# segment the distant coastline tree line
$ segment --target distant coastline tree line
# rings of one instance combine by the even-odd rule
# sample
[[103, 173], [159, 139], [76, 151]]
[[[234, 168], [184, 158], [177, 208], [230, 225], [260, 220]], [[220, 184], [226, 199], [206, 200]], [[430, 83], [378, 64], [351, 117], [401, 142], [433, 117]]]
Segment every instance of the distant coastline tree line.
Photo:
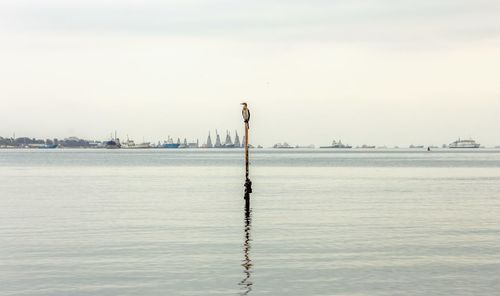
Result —
[[58, 145], [63, 147], [74, 148], [89, 148], [94, 147], [98, 142], [81, 139], [74, 137], [67, 138], [60, 140], [56, 138], [54, 139], [39, 139], [26, 137], [12, 138], [8, 138], [0, 137], [0, 147], [24, 147], [35, 144]]

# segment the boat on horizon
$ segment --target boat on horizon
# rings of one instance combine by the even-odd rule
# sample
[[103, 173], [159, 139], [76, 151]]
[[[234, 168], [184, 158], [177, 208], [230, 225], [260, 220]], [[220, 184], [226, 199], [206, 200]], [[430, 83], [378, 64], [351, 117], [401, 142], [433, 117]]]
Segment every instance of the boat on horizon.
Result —
[[132, 140], [127, 140], [127, 141], [121, 144], [121, 148], [128, 149], [144, 149], [151, 148], [150, 142], [145, 142], [138, 144], [134, 144], [136, 143]]
[[338, 142], [335, 140], [333, 140], [331, 145], [329, 146], [320, 146], [320, 148], [325, 148], [342, 149], [349, 149], [353, 147], [347, 144], [343, 144], [341, 140], [338, 141]]
[[178, 140], [178, 143], [174, 143], [172, 138], [169, 136], [166, 142], [165, 140], [164, 142], [161, 146], [161, 148], [175, 149], [180, 147], [179, 146], [181, 145], [180, 140]]
[[471, 139], [465, 140], [461, 140], [463, 139], [457, 138], [459, 139], [453, 142], [448, 145], [448, 148], [480, 148], [480, 144], [475, 142], [476, 141]]
[[104, 142], [104, 148], [109, 149], [117, 149], [121, 148], [121, 145], [120, 140], [117, 136], [117, 131], [114, 132], [114, 138], [112, 133], [110, 138], [110, 140]]
[[271, 148], [280, 149], [290, 149], [294, 148], [294, 147], [290, 145], [286, 142], [282, 143], [278, 143], [272, 146], [274, 147]]
[[106, 141], [104, 144], [104, 148], [109, 149], [117, 149], [121, 148], [121, 145], [119, 139], [111, 139], [113, 140]]
[[58, 147], [58, 144], [29, 144], [28, 146], [29, 148], [44, 149], [53, 149]]

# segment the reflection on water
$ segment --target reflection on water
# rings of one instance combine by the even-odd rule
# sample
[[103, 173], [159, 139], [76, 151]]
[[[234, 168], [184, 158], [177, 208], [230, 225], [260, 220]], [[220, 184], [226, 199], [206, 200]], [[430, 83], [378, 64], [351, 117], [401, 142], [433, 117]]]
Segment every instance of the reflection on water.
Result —
[[400, 295], [499, 295], [500, 285], [500, 151], [452, 152], [412, 152], [401, 149], [377, 152], [353, 152], [289, 149], [285, 151], [256, 149], [252, 156], [252, 181], [256, 182], [256, 192], [251, 194], [253, 205], [246, 205], [241, 195], [245, 178], [241, 165], [241, 151], [199, 149], [105, 150], [54, 149], [50, 151], [20, 149], [13, 151], [0, 149], [0, 295], [44, 296], [129, 295], [151, 296], [162, 295], [270, 295], [274, 296], [333, 295], [381, 296]]
[[244, 256], [242, 262], [244, 277], [239, 283], [243, 290], [239, 295], [245, 295], [249, 294], [252, 290], [252, 286], [253, 284], [251, 280], [251, 272], [252, 262], [250, 258], [250, 250], [251, 246], [250, 242], [251, 240], [250, 236], [251, 226], [251, 217], [250, 198], [250, 194], [247, 192], [245, 192], [245, 216], [244, 237], [243, 252]]

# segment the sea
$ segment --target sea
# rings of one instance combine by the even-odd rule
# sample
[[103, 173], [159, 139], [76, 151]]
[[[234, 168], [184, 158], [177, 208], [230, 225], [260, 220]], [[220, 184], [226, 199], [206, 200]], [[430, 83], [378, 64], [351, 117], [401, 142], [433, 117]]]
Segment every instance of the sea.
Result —
[[0, 295], [66, 296], [85, 295], [357, 295], [500, 295], [500, 150], [489, 149], [461, 150], [437, 149], [429, 152], [418, 149], [250, 149], [250, 177], [253, 189], [247, 206], [244, 197], [244, 152], [240, 149], [150, 149], [140, 150], [30, 149], [8, 150], [0, 150]]

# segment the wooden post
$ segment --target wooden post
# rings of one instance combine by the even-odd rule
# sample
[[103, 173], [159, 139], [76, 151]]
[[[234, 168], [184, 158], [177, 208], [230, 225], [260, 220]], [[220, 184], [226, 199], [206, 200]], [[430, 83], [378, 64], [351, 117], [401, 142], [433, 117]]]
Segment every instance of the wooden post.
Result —
[[[245, 278], [239, 284], [244, 286], [245, 290], [241, 295], [246, 295], [252, 291], [252, 282], [250, 281], [252, 262], [250, 258], [250, 236], [251, 220], [250, 197], [250, 193], [252, 193], [252, 189], [251, 187], [252, 183], [249, 177], [249, 127], [248, 122], [250, 118], [249, 111], [245, 109], [247, 106], [246, 102], [241, 104], [244, 105], [244, 111], [243, 113], [245, 129], [245, 139], [244, 143], [245, 153], [245, 185], [244, 183], [245, 190], [244, 194], [245, 206], [245, 230], [244, 253], [244, 258], [242, 266], [244, 267]], [[245, 110], [247, 111], [248, 117], [245, 113]]]
[[[245, 170], [246, 172], [245, 177], [246, 175], [245, 182], [245, 194], [244, 198], [248, 208], [249, 206], [250, 193], [252, 193], [252, 186], [251, 188], [252, 183], [249, 177], [249, 128], [247, 120], [245, 123], [245, 144], [244, 142], [245, 148]], [[246, 103], [245, 106], [246, 108]]]
[[246, 175], [246, 179], [250, 178], [249, 177], [249, 153], [248, 148], [249, 150], [248, 143], [248, 126], [249, 125], [245, 124], [245, 159]]

